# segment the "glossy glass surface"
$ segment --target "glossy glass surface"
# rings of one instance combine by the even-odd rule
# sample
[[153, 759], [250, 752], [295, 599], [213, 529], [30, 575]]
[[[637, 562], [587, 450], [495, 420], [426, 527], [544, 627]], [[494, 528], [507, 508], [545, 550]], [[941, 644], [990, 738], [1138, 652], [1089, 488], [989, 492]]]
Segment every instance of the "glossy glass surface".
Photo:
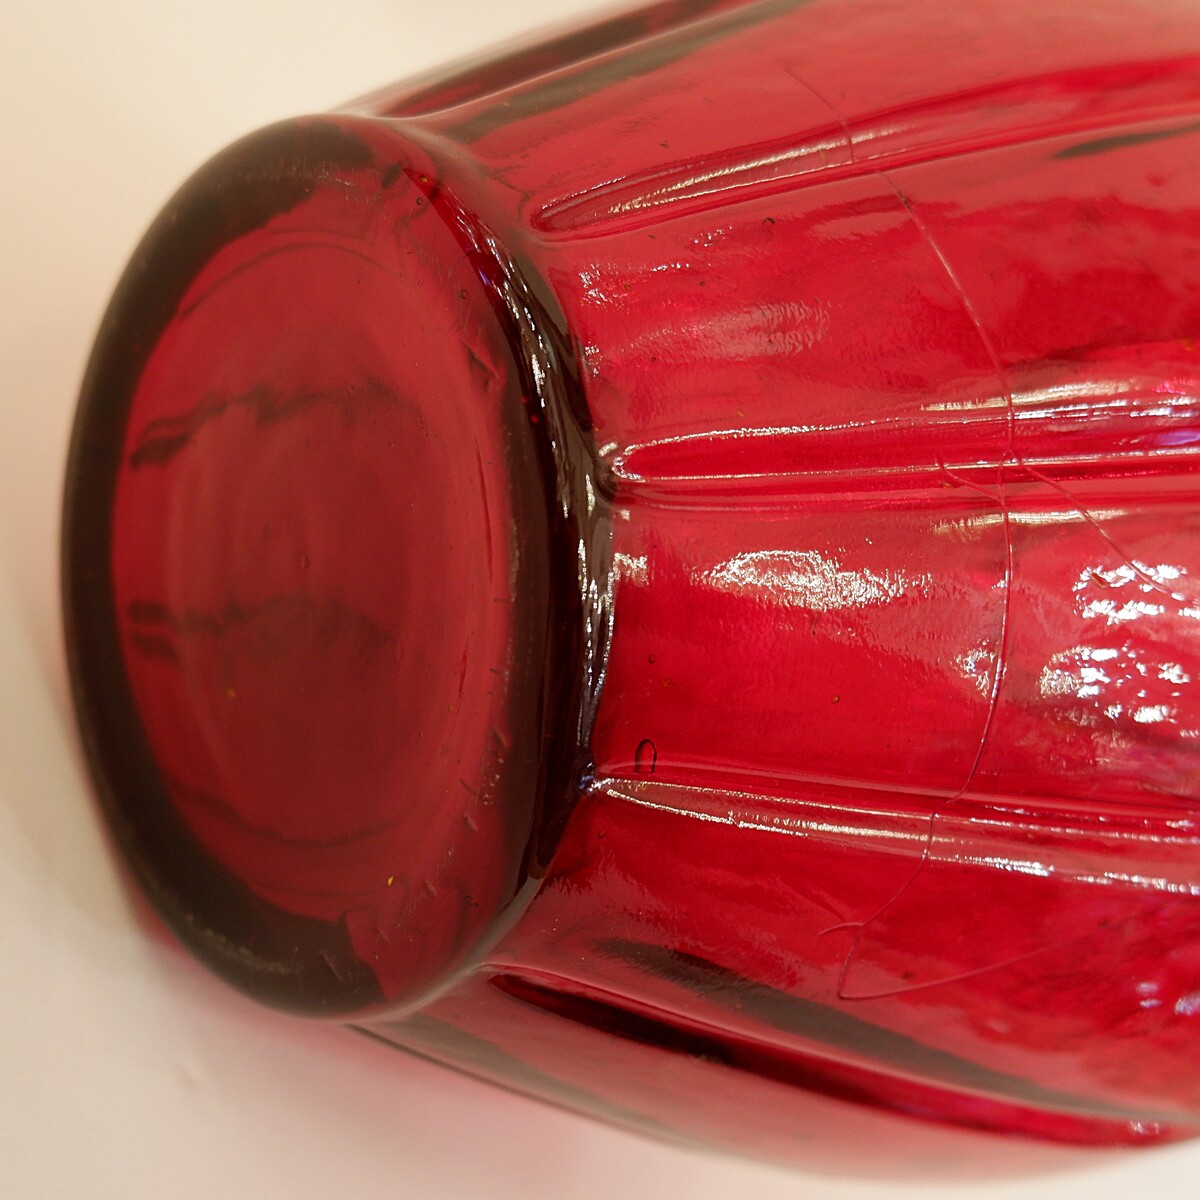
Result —
[[[1200, 395], [1200, 19], [1190, 5], [765, 3], [668, 4], [249, 139], [195, 177], [150, 235], [119, 292], [85, 386], [67, 509], [67, 609], [81, 719], [109, 810], [135, 867], [183, 938], [238, 984], [288, 1007], [353, 1016], [396, 1043], [613, 1119], [772, 1149], [789, 1136], [788, 1098], [804, 1090], [969, 1125], [1086, 1141], [1145, 1141], [1200, 1120], [1200, 692], [1200, 517], [1195, 469]], [[773, 1114], [751, 1133], [746, 1109]]]

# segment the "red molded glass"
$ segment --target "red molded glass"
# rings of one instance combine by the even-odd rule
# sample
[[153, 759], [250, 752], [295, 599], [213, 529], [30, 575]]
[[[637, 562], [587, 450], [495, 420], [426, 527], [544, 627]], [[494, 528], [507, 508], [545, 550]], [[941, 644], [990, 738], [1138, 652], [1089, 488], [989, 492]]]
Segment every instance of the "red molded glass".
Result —
[[1200, 517], [1195, 462], [1200, 436], [1200, 19], [1192, 3], [670, 2], [248, 138], [203, 168], [172, 201], [134, 258], [107, 315], [86, 381], [70, 464], [64, 539], [68, 636], [81, 727], [108, 815], [137, 876], [184, 942], [236, 985], [281, 1007], [345, 1019], [440, 1060], [609, 1118], [756, 1146], [811, 1131], [812, 1093], [966, 1125], [1090, 1142], [1139, 1141], [1190, 1130], [1200, 1119]]

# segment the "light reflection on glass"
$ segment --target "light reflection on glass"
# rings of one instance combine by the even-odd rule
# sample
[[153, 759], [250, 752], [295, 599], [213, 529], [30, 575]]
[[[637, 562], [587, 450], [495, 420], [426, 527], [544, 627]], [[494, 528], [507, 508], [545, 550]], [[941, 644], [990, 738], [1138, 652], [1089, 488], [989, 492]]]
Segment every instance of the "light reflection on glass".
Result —
[[899, 571], [862, 569], [847, 570], [835, 559], [814, 551], [761, 550], [737, 555], [702, 574], [701, 578], [716, 588], [737, 594], [749, 588], [768, 593], [779, 603], [819, 612], [889, 603], [907, 594], [929, 590], [934, 577], [927, 573], [910, 574]]
[[614, 553], [613, 564], [614, 574], [618, 576], [621, 581], [626, 581], [640, 585], [646, 584], [648, 580], [648, 558], [646, 554], [632, 555], [622, 552]]

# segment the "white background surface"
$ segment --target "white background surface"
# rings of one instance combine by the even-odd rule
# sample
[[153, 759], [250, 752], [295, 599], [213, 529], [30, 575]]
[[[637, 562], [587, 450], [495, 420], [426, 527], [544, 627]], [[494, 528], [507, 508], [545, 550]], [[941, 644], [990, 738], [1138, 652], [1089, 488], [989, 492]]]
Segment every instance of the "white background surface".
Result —
[[242, 133], [278, 118], [320, 109], [465, 52], [586, 10], [585, 0], [523, 0], [519, 7], [467, 0], [424, 6], [409, 0], [208, 0], [136, 4], [0, 2], [0, 1197], [308, 1199], [442, 1198], [783, 1197], [895, 1200], [911, 1196], [1088, 1198], [1200, 1196], [1200, 1144], [1134, 1154], [1036, 1153], [1019, 1140], [1010, 1143], [1014, 1164], [1033, 1153], [1034, 1175], [936, 1187], [868, 1182], [857, 1163], [835, 1179], [667, 1147], [518, 1098], [357, 1038], [336, 1027], [303, 1023], [258, 1009], [209, 979], [146, 921], [119, 879], [94, 813], [68, 710], [58, 622], [56, 559], [58, 493], [74, 395], [103, 305], [139, 235], [172, 191], [205, 158]]

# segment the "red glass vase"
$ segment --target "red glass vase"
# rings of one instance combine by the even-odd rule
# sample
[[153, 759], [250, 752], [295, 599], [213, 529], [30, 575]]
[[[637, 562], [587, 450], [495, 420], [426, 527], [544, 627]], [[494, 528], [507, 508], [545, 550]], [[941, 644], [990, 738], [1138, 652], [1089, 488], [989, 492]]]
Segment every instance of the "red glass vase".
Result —
[[65, 610], [78, 717], [108, 818], [137, 877], [183, 942], [236, 985], [280, 1007], [340, 1018], [477, 1074], [615, 1119], [718, 1138], [788, 1127], [811, 1092], [958, 1123], [1080, 1141], [1143, 1141], [1200, 1122], [1200, 518], [1196, 469], [1200, 423], [1200, 16], [1192, 3], [671, 1], [248, 138], [206, 165], [174, 198], [133, 258], [100, 331], [75, 428], [65, 508]]

